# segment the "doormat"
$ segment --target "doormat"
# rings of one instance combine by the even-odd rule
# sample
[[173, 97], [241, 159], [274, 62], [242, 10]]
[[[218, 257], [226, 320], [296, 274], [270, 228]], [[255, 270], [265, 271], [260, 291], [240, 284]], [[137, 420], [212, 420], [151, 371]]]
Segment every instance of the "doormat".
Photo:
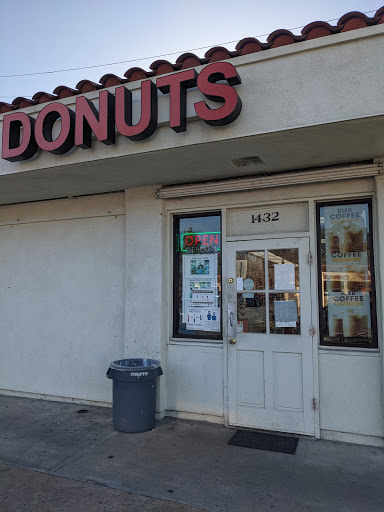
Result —
[[295, 454], [299, 439], [300, 438], [265, 433], [242, 430], [238, 430], [230, 440], [227, 445], [243, 447], [290, 454]]

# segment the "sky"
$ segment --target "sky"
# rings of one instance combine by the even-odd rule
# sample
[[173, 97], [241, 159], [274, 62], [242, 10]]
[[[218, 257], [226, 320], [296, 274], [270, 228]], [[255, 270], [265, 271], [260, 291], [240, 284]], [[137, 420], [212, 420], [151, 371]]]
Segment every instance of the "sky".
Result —
[[[332, 24], [345, 13], [352, 11], [360, 11], [372, 16], [377, 9], [384, 5], [384, 0], [263, 0], [164, 0], [160, 2], [152, 0], [141, 1], [121, 0], [56, 0], [0, 0], [1, 21], [0, 38], [0, 101], [11, 103], [16, 96], [32, 97], [38, 91], [52, 92], [59, 84], [74, 88], [80, 80], [87, 79], [96, 82], [105, 74], [112, 73], [122, 77], [127, 69], [136, 65], [147, 70], [153, 61], [162, 58], [174, 62], [181, 53], [191, 51], [202, 57], [209, 48], [221, 44], [231, 50], [241, 38], [253, 36], [265, 41], [267, 35], [279, 28], [292, 29], [293, 33], [300, 34], [301, 27], [313, 21], [328, 21]], [[72, 71], [51, 72], [70, 68], [83, 68]], [[98, 66], [104, 64], [108, 65], [83, 69], [88, 66]]]

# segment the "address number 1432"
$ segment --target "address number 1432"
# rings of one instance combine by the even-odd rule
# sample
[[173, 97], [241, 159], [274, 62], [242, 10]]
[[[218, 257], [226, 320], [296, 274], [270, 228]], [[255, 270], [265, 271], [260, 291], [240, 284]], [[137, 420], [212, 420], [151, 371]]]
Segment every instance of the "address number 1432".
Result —
[[252, 223], [269, 222], [274, 221], [278, 221], [279, 219], [279, 212], [275, 212], [269, 213], [270, 212], [266, 212], [258, 215], [252, 215]]

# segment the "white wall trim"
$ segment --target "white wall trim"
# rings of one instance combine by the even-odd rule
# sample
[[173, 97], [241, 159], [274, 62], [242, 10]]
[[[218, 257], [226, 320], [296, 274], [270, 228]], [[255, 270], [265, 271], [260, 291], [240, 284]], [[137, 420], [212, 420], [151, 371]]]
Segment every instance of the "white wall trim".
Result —
[[203, 421], [211, 423], [220, 424], [224, 424], [224, 416], [218, 416], [199, 413], [181, 411], [167, 410], [163, 412], [165, 417], [166, 416], [181, 419], [185, 419], [199, 421]]
[[113, 407], [111, 402], [109, 402], [88, 400], [79, 398], [73, 398], [69, 397], [35, 393], [15, 390], [0, 389], [0, 395], [27, 398], [57, 402], [72, 403], [81, 405], [98, 406], [109, 408]]
[[245, 191], [262, 189], [293, 185], [308, 184], [366, 177], [375, 176], [383, 172], [383, 164], [377, 163], [375, 164], [341, 166], [335, 166], [295, 172], [284, 172], [266, 176], [260, 175], [251, 177], [234, 179], [166, 186], [162, 187], [155, 192], [156, 198], [162, 199], [166, 199], [224, 193]]
[[321, 439], [349, 443], [380, 447], [384, 447], [384, 438], [377, 436], [370, 436], [366, 435], [326, 430], [321, 429]]

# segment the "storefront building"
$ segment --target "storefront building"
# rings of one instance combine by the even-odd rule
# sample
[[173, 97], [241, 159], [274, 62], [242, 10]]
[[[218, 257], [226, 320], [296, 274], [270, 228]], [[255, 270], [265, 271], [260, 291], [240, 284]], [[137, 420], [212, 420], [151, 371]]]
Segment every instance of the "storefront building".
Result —
[[345, 14], [334, 27], [321, 21], [305, 26], [300, 37], [279, 29], [264, 44], [250, 37], [239, 42], [235, 52], [213, 47], [202, 60], [192, 54], [181, 55], [175, 64], [157, 60], [149, 72], [133, 67], [122, 78], [106, 74], [98, 84], [83, 80], [75, 91], [61, 85], [51, 94], [37, 93], [32, 101], [18, 97], [11, 105], [1, 103], [2, 153], [0, 164], [0, 393], [49, 399], [111, 404], [111, 385], [104, 375], [110, 361], [126, 357], [160, 358], [164, 371], [158, 393], [158, 414], [313, 436], [320, 438], [384, 446], [383, 380], [384, 198], [384, 11], [383, 7], [371, 18], [359, 13]]

